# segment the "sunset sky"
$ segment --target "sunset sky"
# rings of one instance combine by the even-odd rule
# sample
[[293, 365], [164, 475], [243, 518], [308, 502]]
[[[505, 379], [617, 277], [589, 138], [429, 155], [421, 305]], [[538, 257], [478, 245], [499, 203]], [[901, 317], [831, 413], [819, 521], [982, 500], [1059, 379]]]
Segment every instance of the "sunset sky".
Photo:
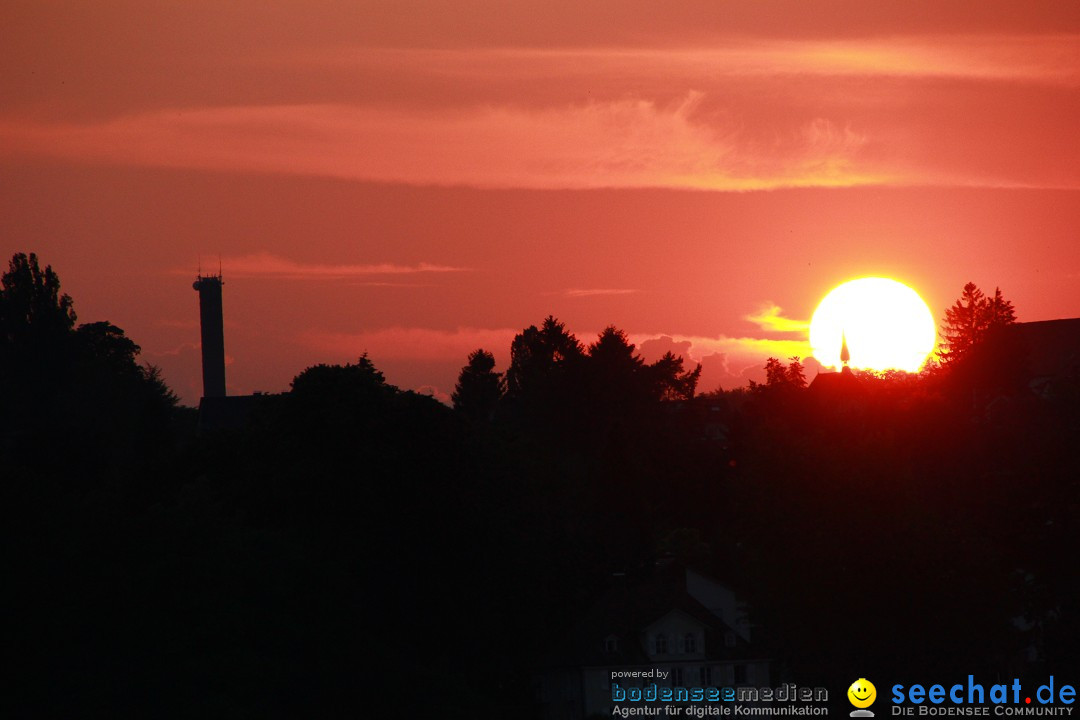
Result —
[[822, 297], [841, 281], [865, 275], [893, 277], [917, 289], [939, 319], [967, 281], [1005, 291], [1023, 322], [1080, 315], [1080, 2], [893, 2], [788, 0], [656, 2], [652, 0], [348, 0], [131, 2], [4, 2], [0, 17], [0, 250], [35, 252], [56, 270], [82, 321], [108, 320], [124, 328], [187, 404], [200, 396], [196, 272], [224, 269], [228, 392], [280, 391], [309, 364], [355, 360], [365, 350], [392, 383], [446, 397], [469, 351], [485, 346], [504, 370], [513, 333], [554, 313], [585, 342], [610, 323], [625, 329], [649, 360], [670, 348], [706, 365], [701, 390], [733, 387], [757, 376], [766, 356], [807, 355], [805, 323]]

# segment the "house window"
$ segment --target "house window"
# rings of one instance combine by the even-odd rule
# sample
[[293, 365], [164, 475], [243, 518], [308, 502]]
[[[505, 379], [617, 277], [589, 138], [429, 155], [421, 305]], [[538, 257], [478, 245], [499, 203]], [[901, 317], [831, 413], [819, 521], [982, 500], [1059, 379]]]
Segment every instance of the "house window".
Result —
[[667, 654], [668, 648], [667, 639], [665, 635], [660, 634], [656, 636], [655, 640], [655, 644], [656, 654]]
[[696, 636], [691, 633], [687, 633], [684, 638], [684, 647], [686, 653], [696, 653]]
[[604, 649], [605, 653], [610, 654], [618, 652], [618, 638], [613, 635], [607, 637], [604, 642]]
[[747, 666], [744, 664], [738, 664], [733, 667], [734, 673], [734, 684], [739, 685], [743, 685], [747, 684], [748, 680]]
[[699, 683], [701, 687], [708, 687], [712, 685], [711, 667], [702, 665], [699, 670]]
[[725, 635], [725, 645], [730, 648], [731, 648], [736, 646], [736, 635], [732, 632], [726, 632]]
[[684, 685], [684, 672], [682, 667], [675, 667], [672, 671], [672, 681], [674, 686], [679, 687]]

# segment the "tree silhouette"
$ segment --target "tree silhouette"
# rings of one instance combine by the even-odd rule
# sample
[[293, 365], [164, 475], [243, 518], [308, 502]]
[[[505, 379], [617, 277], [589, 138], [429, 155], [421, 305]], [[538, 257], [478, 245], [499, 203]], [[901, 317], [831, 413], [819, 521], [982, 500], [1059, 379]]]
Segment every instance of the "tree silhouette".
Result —
[[541, 413], [554, 411], [556, 406], [587, 404], [594, 410], [619, 413], [631, 406], [639, 406], [664, 400], [685, 400], [693, 398], [701, 372], [700, 363], [690, 370], [684, 370], [684, 359], [669, 352], [652, 364], [646, 364], [623, 330], [608, 325], [586, 349], [556, 318], [548, 316], [540, 328], [530, 326], [516, 336], [511, 347], [511, 363], [506, 375], [506, 396], [514, 402]]
[[549, 315], [539, 328], [531, 326], [515, 337], [511, 346], [511, 362], [506, 377], [508, 394], [516, 398], [545, 390], [556, 375], [565, 375], [569, 367], [580, 361], [584, 354], [581, 344], [574, 335], [566, 331], [564, 324]]
[[797, 388], [801, 389], [807, 386], [804, 369], [799, 356], [792, 356], [787, 371], [787, 377], [788, 383]]
[[10, 261], [8, 270], [0, 279], [0, 347], [9, 351], [16, 346], [25, 346], [62, 337], [73, 328], [76, 318], [70, 296], [60, 293], [60, 281], [50, 265], [41, 270], [36, 254], [16, 253]]
[[495, 360], [492, 354], [480, 348], [471, 353], [468, 358], [468, 364], [461, 370], [455, 390], [451, 395], [455, 409], [468, 417], [478, 420], [488, 420], [492, 418], [505, 389], [505, 383], [501, 373], [494, 372]]
[[995, 292], [993, 297], [987, 299], [986, 315], [987, 329], [990, 331], [1015, 323], [1016, 319], [1015, 310], [1012, 303], [1004, 298], [1000, 288], [996, 287]]
[[1004, 298], [999, 287], [995, 289], [994, 297], [989, 298], [972, 282], [968, 282], [964, 287], [960, 298], [946, 312], [945, 321], [942, 328], [942, 341], [943, 349], [938, 352], [944, 364], [948, 364], [956, 361], [975, 345], [984, 339], [988, 332], [1014, 323], [1016, 319], [1012, 303]]
[[609, 325], [600, 334], [597, 340], [588, 347], [590, 365], [596, 376], [606, 378], [612, 385], [619, 385], [628, 390], [645, 365], [643, 359], [634, 353], [635, 345], [629, 342], [625, 332]]
[[971, 281], [964, 286], [961, 296], [954, 305], [946, 310], [945, 325], [942, 331], [943, 341], [946, 349], [942, 354], [943, 361], [947, 363], [956, 360], [976, 342], [984, 328], [984, 310], [986, 301], [983, 292]]
[[55, 327], [65, 331], [72, 328], [76, 319], [70, 296], [60, 293], [60, 283], [57, 275], [49, 265], [42, 271], [36, 254], [16, 253], [9, 262], [9, 270], [3, 274], [0, 293], [0, 303], [6, 327], [10, 327], [9, 323], [16, 322], [29, 326], [44, 327]]
[[17, 253], [11, 258], [8, 271], [0, 277], [0, 401], [0, 454], [29, 459], [36, 457], [41, 472], [64, 473], [67, 481], [91, 483], [120, 468], [137, 467], [165, 449], [177, 399], [161, 379], [158, 369], [138, 363], [139, 347], [118, 327], [107, 322], [94, 322], [75, 327], [76, 316], [70, 296], [61, 292], [59, 278], [49, 265], [42, 269], [36, 254]]
[[80, 344], [85, 351], [119, 373], [127, 373], [137, 368], [136, 357], [142, 349], [126, 336], [122, 329], [106, 321], [82, 324], [75, 332]]
[[766, 374], [766, 383], [763, 385], [750, 381], [751, 390], [759, 390], [764, 388], [777, 389], [802, 389], [807, 386], [804, 369], [799, 356], [790, 357], [790, 364], [786, 365], [778, 359], [773, 357], [768, 358], [765, 366]]
[[681, 356], [676, 356], [669, 351], [648, 368], [653, 377], [659, 399], [666, 400], [690, 400], [694, 397], [703, 366], [698, 362], [693, 370], [683, 371], [684, 361]]
[[365, 352], [355, 364], [333, 365], [320, 364], [307, 368], [293, 379], [291, 397], [298, 407], [310, 409], [325, 423], [345, 422], [350, 418], [370, 413], [371, 406], [380, 404], [396, 392], [396, 388], [386, 383], [383, 373], [376, 368]]
[[81, 382], [107, 388], [117, 396], [126, 396], [158, 411], [176, 406], [178, 399], [161, 378], [159, 369], [151, 365], [140, 365], [137, 358], [142, 348], [126, 336], [122, 329], [106, 321], [100, 321], [81, 325], [72, 333], [77, 355], [75, 368], [81, 368]]
[[596, 341], [589, 345], [585, 364], [585, 381], [582, 390], [587, 398], [587, 412], [610, 419], [624, 418], [653, 399], [654, 394], [651, 379], [647, 376], [643, 359], [635, 353], [635, 346], [629, 340], [624, 332], [612, 326], [608, 326], [599, 335]]

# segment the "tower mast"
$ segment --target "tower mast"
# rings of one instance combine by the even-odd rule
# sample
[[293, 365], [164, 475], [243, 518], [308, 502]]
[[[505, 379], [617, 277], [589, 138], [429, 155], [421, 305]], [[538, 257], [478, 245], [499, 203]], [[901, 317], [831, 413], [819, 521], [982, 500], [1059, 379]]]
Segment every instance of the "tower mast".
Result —
[[226, 397], [225, 374], [225, 361], [223, 331], [222, 289], [223, 282], [219, 271], [219, 275], [198, 276], [192, 287], [199, 293], [203, 384], [203, 397]]

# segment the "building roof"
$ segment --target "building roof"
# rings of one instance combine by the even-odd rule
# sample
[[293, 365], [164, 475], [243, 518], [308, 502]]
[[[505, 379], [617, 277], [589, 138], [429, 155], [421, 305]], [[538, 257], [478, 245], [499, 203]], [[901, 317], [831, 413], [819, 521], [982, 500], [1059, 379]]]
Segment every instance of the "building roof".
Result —
[[809, 390], [818, 395], [839, 396], [851, 397], [862, 395], [865, 391], [864, 386], [847, 365], [839, 372], [826, 372], [818, 373], [809, 385]]
[[1037, 322], [1017, 323], [1006, 328], [1009, 336], [1021, 343], [1024, 352], [1026, 368], [1029, 378], [1056, 377], [1080, 377], [1080, 318], [1071, 318]]

